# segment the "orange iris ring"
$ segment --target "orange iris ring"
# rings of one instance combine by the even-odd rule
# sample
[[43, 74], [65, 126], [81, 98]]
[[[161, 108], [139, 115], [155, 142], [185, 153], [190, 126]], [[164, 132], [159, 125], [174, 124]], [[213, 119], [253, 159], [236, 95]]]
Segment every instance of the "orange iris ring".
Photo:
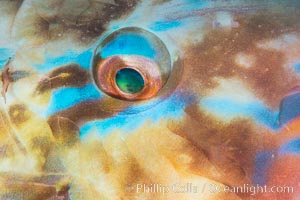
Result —
[[[159, 66], [155, 62], [148, 58], [142, 56], [132, 55], [118, 55], [116, 56], [111, 56], [99, 62], [97, 69], [98, 86], [107, 94], [114, 97], [121, 99], [134, 101], [137, 100], [143, 100], [148, 99], [154, 96], [161, 89], [163, 85], [163, 81], [161, 76], [161, 72]], [[142, 77], [144, 81], [144, 86], [142, 90], [137, 93], [133, 94], [128, 93], [121, 91], [119, 87], [117, 86], [115, 78], [118, 71], [125, 68], [130, 68], [136, 70]]]

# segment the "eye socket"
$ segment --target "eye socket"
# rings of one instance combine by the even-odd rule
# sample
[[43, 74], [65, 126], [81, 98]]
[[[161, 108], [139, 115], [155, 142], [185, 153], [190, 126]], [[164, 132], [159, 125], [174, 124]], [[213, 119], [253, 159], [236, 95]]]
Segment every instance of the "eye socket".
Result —
[[156, 95], [166, 83], [171, 73], [171, 61], [169, 52], [164, 44], [157, 36], [152, 33], [137, 27], [126, 27], [118, 30], [112, 33], [101, 42], [96, 49], [93, 60], [93, 76], [98, 88], [108, 95], [119, 99], [131, 101], [143, 100], [148, 99]]

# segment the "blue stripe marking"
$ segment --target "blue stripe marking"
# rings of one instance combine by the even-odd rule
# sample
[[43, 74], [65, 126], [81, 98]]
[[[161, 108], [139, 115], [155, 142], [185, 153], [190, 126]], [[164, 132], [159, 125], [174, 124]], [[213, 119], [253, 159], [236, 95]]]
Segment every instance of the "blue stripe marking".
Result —
[[71, 88], [73, 87], [67, 88], [61, 88], [57, 90], [53, 91], [51, 100], [47, 110], [46, 111], [45, 116], [47, 117], [55, 113], [73, 106], [81, 102], [89, 100], [93, 100], [101, 98], [102, 94], [96, 88], [93, 84], [89, 84], [83, 87], [79, 87]]
[[156, 54], [154, 47], [150, 44], [148, 40], [141, 36], [142, 35], [131, 33], [128, 33], [120, 35], [119, 36], [110, 42], [103, 48], [101, 53], [101, 57], [106, 58], [110, 56], [117, 55], [125, 55], [123, 54], [131, 55], [129, 54], [144, 56], [153, 59], [155, 58]]
[[272, 163], [272, 154], [276, 153], [272, 151], [264, 151], [262, 152], [257, 153], [255, 160], [255, 164], [254, 175], [253, 180], [254, 184], [265, 185], [268, 181], [268, 177], [267, 173]]
[[3, 69], [6, 62], [8, 61], [9, 57], [14, 57], [14, 53], [12, 49], [4, 48], [0, 48], [0, 67], [1, 71]]
[[299, 93], [293, 94], [286, 97], [285, 97], [281, 103], [280, 113], [279, 117], [280, 123], [281, 126], [296, 118], [300, 116], [300, 91]]
[[87, 123], [81, 127], [80, 132], [82, 138], [88, 134], [91, 129], [96, 128], [100, 135], [106, 135], [110, 133], [115, 130], [120, 129], [128, 133], [131, 133], [142, 125], [148, 120], [153, 124], [158, 123], [162, 119], [167, 119], [171, 118], [174, 119], [178, 119], [183, 116], [184, 110], [186, 104], [190, 104], [194, 99], [185, 95], [179, 94], [178, 96], [175, 94], [169, 99], [161, 102], [157, 105], [153, 106], [151, 109], [135, 114], [128, 115], [120, 114], [113, 117], [107, 119], [94, 121]]
[[294, 66], [295, 71], [300, 75], [300, 62], [296, 64]]
[[281, 146], [279, 151], [281, 155], [282, 154], [284, 155], [287, 154], [293, 154], [300, 155], [300, 138], [298, 138], [293, 140], [292, 140]]
[[89, 69], [91, 66], [91, 62], [93, 54], [92, 48], [87, 50], [81, 53], [77, 53], [72, 51], [69, 51], [63, 55], [58, 57], [52, 57], [48, 55], [46, 55], [46, 60], [43, 64], [39, 64], [35, 65], [36, 69], [40, 71], [41, 72], [47, 72], [63, 65], [69, 64], [70, 63], [74, 63], [78, 64], [82, 67], [86, 69]]
[[245, 103], [235, 102], [231, 100], [227, 99], [223, 99], [209, 98], [210, 97], [203, 99], [200, 103], [201, 106], [214, 113], [218, 116], [223, 117], [224, 119], [228, 118], [230, 119], [236, 117], [243, 117], [243, 116], [252, 118], [254, 120], [270, 128], [274, 129], [274, 130], [279, 128], [278, 119], [278, 111], [273, 111], [267, 107], [262, 103], [258, 101], [256, 101], [249, 103]]
[[155, 22], [149, 26], [149, 30], [150, 29], [154, 31], [165, 31], [179, 27], [182, 25], [182, 22], [176, 21], [157, 21]]

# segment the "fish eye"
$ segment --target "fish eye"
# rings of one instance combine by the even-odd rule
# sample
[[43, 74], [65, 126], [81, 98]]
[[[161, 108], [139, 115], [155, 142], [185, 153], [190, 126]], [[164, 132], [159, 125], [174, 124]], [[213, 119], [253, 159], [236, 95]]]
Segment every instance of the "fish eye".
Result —
[[139, 72], [131, 68], [122, 68], [124, 69], [120, 69], [116, 74], [115, 81], [119, 89], [123, 92], [133, 94], [140, 92], [144, 87], [144, 79]]
[[170, 53], [165, 45], [158, 36], [144, 29], [136, 27], [127, 27], [114, 31], [102, 40], [95, 50], [92, 65], [92, 70], [94, 81], [100, 90], [112, 97], [123, 100], [132, 101], [145, 100], [154, 97], [165, 85], [172, 71]]

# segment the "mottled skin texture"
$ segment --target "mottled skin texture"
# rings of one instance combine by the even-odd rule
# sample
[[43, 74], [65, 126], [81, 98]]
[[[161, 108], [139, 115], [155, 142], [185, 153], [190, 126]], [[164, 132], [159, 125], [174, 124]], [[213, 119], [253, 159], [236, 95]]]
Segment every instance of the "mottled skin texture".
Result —
[[[280, 105], [290, 90], [299, 84], [299, 71], [295, 67], [300, 61], [300, 4], [296, 1], [211, 1], [159, 0], [155, 1], [131, 0], [41, 0], [1, 0], [0, 5], [0, 59], [2, 65], [2, 94], [6, 96], [6, 103], [2, 99], [0, 106], [0, 199], [82, 199], [86, 200], [113, 199], [193, 199], [230, 199], [283, 199], [300, 199], [299, 150], [289, 153], [282, 153], [281, 147], [300, 136], [300, 118], [296, 117], [283, 124], [279, 124], [278, 117]], [[135, 26], [147, 29], [162, 39], [168, 47], [174, 63], [173, 76], [158, 97], [141, 102], [129, 102], [112, 98], [99, 90], [94, 82], [91, 67], [92, 57], [81, 52], [92, 52], [103, 37], [114, 30], [129, 26]], [[208, 187], [212, 184], [219, 187], [230, 186], [255, 185], [258, 183], [269, 187], [289, 185], [293, 187], [294, 192], [261, 193], [253, 195], [249, 192], [239, 193], [211, 192]], [[175, 193], [136, 192], [133, 188], [137, 184], [155, 184], [165, 185], [192, 183], [198, 187], [198, 193]], [[9, 56], [13, 56], [10, 71], [13, 80], [8, 82], [8, 71], [4, 66]], [[262, 152], [271, 153], [263, 159], [257, 159]], [[139, 106], [150, 103], [150, 108], [139, 110]], [[16, 78], [12, 75], [18, 71], [23, 72]], [[7, 49], [12, 55], [6, 55], [3, 49]], [[154, 100], [159, 102], [152, 106]]]

